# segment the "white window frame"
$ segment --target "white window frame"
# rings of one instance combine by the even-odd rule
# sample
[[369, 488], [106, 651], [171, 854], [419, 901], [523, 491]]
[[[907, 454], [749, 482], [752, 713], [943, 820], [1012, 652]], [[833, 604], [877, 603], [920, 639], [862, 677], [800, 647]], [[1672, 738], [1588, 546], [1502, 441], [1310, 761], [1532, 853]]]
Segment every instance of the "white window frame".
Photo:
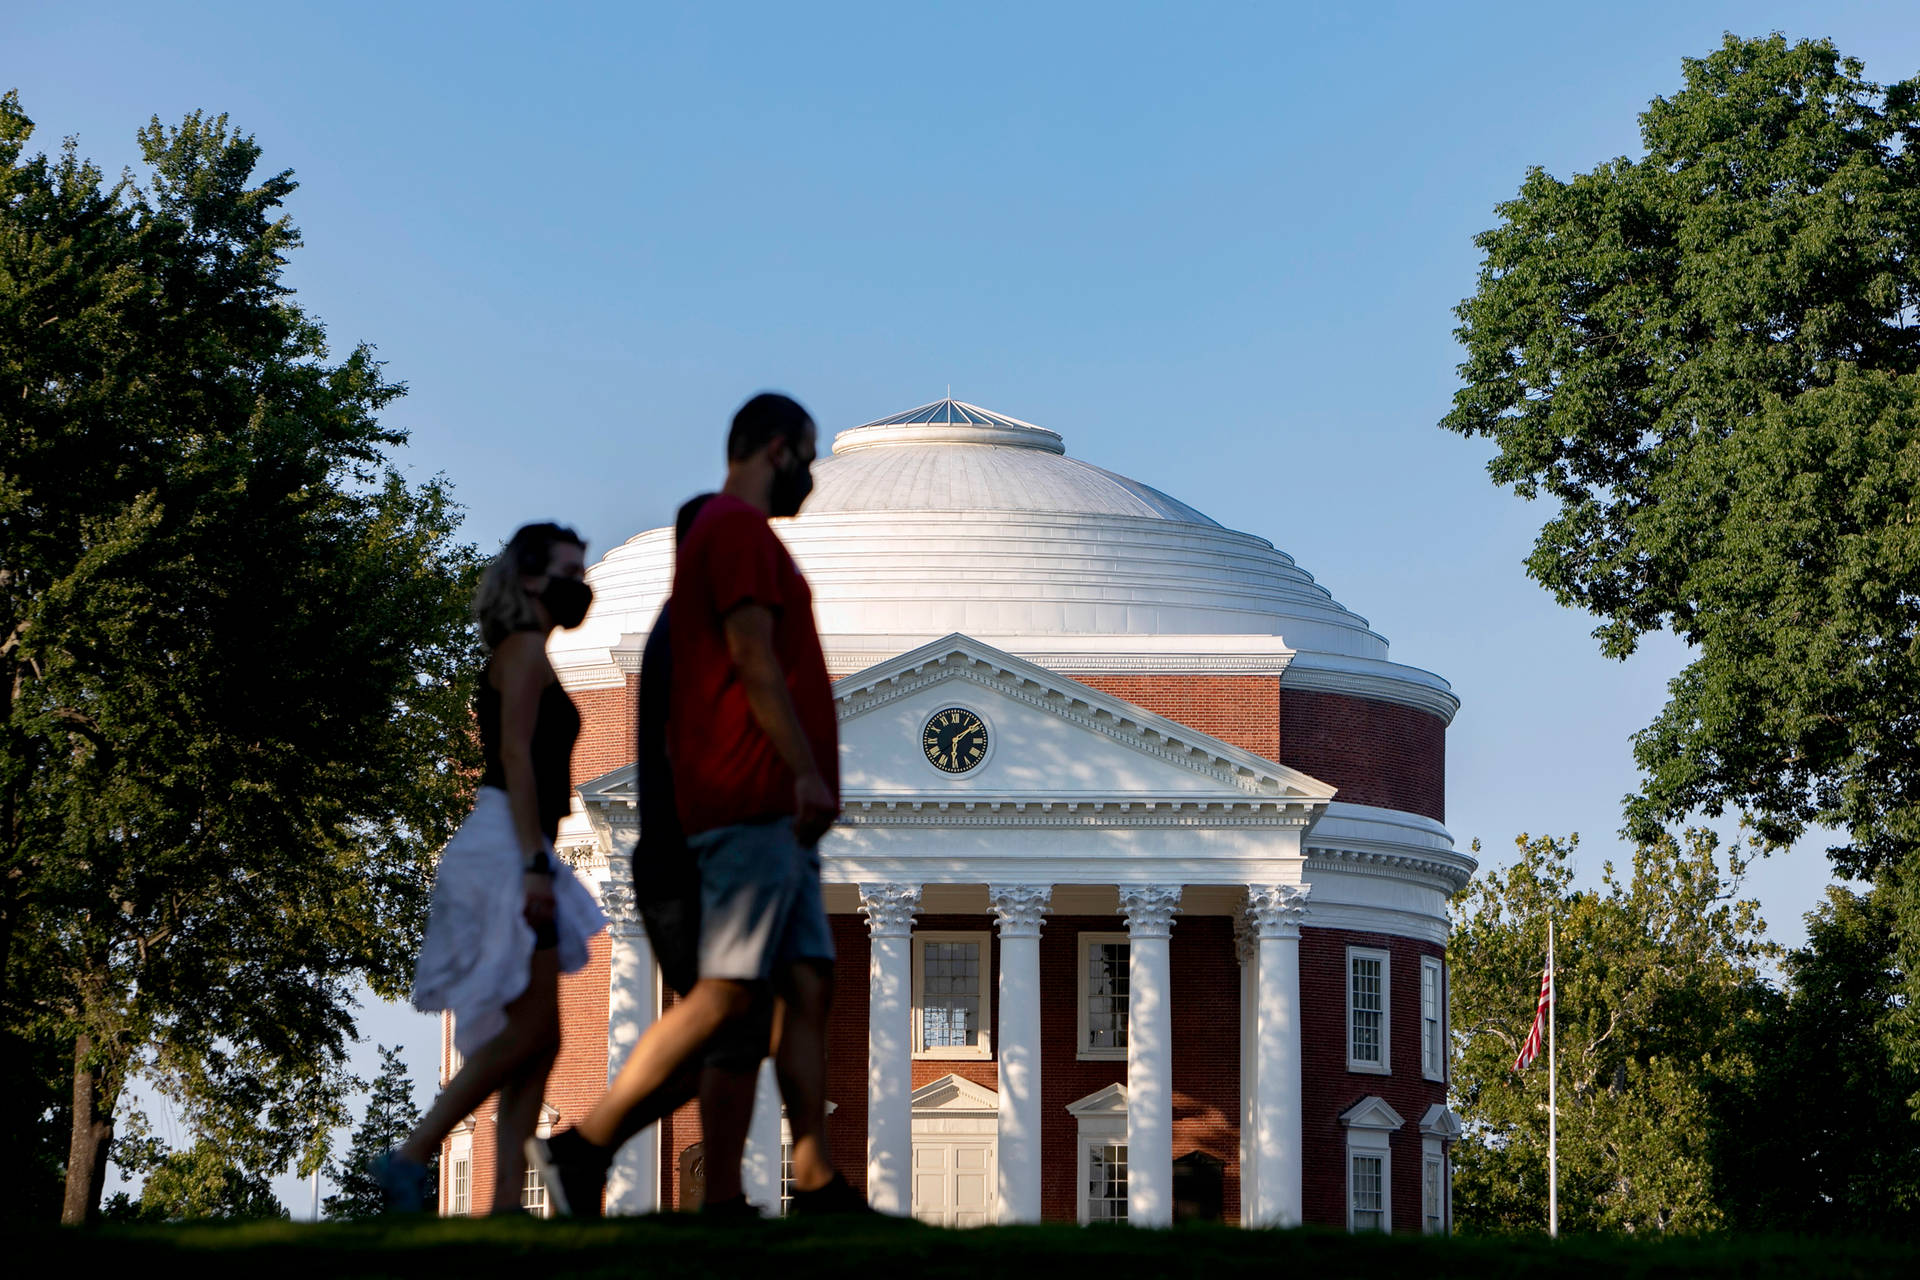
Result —
[[[1449, 1062], [1447, 1031], [1447, 997], [1444, 965], [1438, 958], [1424, 955], [1421, 959], [1421, 1064], [1423, 1079], [1442, 1083], [1446, 1081]], [[1432, 1003], [1431, 1011], [1428, 1004], [1430, 992]]]
[[[1453, 1230], [1452, 1175], [1450, 1144], [1460, 1136], [1459, 1121], [1442, 1102], [1430, 1107], [1421, 1120], [1420, 1131], [1422, 1138], [1422, 1229], [1424, 1233], [1451, 1235]], [[1428, 1172], [1437, 1168], [1438, 1205], [1429, 1202]]]
[[1130, 934], [1122, 932], [1083, 932], [1079, 934], [1076, 948], [1077, 962], [1077, 1059], [1085, 1061], [1124, 1061], [1127, 1056], [1127, 1046], [1091, 1048], [1090, 1002], [1091, 998], [1089, 966], [1091, 947], [1100, 944], [1131, 944]]
[[[916, 931], [912, 935], [911, 1057], [922, 1060], [987, 1060], [992, 1058], [992, 1000], [991, 933], [984, 931]], [[971, 1046], [926, 1047], [923, 1040], [924, 980], [924, 952], [927, 943], [973, 943], [978, 945], [980, 960], [979, 1027], [978, 1044]]]
[[472, 1133], [470, 1128], [465, 1132], [457, 1132], [450, 1136], [447, 1150], [445, 1186], [440, 1202], [441, 1216], [470, 1216], [472, 1211]]
[[[1094, 1148], [1112, 1145], [1128, 1146], [1128, 1119], [1126, 1090], [1124, 1085], [1114, 1084], [1067, 1106], [1078, 1122], [1076, 1173], [1076, 1196], [1077, 1220], [1082, 1227], [1090, 1224], [1090, 1191], [1091, 1155]], [[1128, 1172], [1131, 1177], [1131, 1153], [1129, 1148]]]
[[[1345, 972], [1346, 1012], [1343, 1029], [1348, 1072], [1384, 1075], [1391, 1075], [1391, 954], [1384, 949], [1350, 946], [1346, 948]], [[1358, 959], [1377, 960], [1380, 964], [1381, 991], [1380, 1046], [1380, 1062], [1368, 1062], [1354, 1058], [1354, 962]]]
[[445, 1074], [441, 1082], [442, 1088], [458, 1075], [464, 1064], [464, 1059], [455, 1042], [456, 1027], [456, 1015], [450, 1010], [443, 1013], [443, 1035], [445, 1051]]
[[1361, 1230], [1355, 1223], [1354, 1161], [1356, 1157], [1377, 1158], [1381, 1163], [1381, 1232], [1390, 1234], [1393, 1229], [1392, 1185], [1393, 1177], [1391, 1135], [1406, 1123], [1386, 1101], [1376, 1095], [1361, 1100], [1341, 1115], [1340, 1120], [1346, 1130], [1344, 1187], [1346, 1204], [1345, 1219], [1349, 1233]]

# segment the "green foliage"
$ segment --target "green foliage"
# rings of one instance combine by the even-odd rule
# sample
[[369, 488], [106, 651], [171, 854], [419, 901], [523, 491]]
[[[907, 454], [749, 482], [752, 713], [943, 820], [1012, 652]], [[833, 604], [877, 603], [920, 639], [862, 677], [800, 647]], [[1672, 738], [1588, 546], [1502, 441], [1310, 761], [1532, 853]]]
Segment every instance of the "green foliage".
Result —
[[1920, 1127], [1906, 1101], [1920, 1090], [1920, 1072], [1901, 1055], [1904, 977], [1896, 957], [1895, 908], [1883, 890], [1861, 895], [1836, 886], [1809, 919], [1809, 944], [1787, 958], [1787, 995], [1755, 1039], [1755, 1074], [1725, 1100], [1721, 1170], [1732, 1223], [1750, 1229], [1901, 1234], [1920, 1233]]
[[[375, 1159], [401, 1144], [418, 1124], [421, 1116], [412, 1098], [412, 1083], [399, 1050], [377, 1045], [383, 1066], [371, 1086], [366, 1109], [344, 1161], [327, 1167], [327, 1175], [340, 1190], [324, 1200], [324, 1214], [329, 1220], [364, 1220], [379, 1216], [383, 1210], [383, 1193], [372, 1172]], [[432, 1212], [437, 1201], [437, 1154], [429, 1178], [428, 1212]]]
[[104, 1215], [109, 1221], [136, 1222], [176, 1222], [204, 1219], [285, 1219], [289, 1216], [264, 1178], [236, 1166], [218, 1144], [202, 1139], [187, 1151], [162, 1154], [148, 1170], [138, 1201], [121, 1192], [113, 1197]]
[[1755, 1067], [1746, 1046], [1773, 1000], [1759, 966], [1775, 955], [1753, 902], [1734, 900], [1745, 857], [1729, 850], [1725, 870], [1714, 833], [1694, 829], [1679, 842], [1664, 836], [1636, 850], [1631, 876], [1623, 881], [1608, 863], [1600, 892], [1574, 890], [1570, 862], [1578, 839], [1520, 837], [1514, 864], [1482, 874], [1458, 905], [1449, 956], [1454, 1037], [1454, 1102], [1465, 1132], [1454, 1148], [1456, 1217], [1465, 1230], [1544, 1230], [1547, 1199], [1547, 1055], [1522, 1074], [1511, 1069], [1533, 1019], [1551, 917], [1556, 926], [1560, 1213], [1564, 1231], [1698, 1231], [1726, 1224], [1716, 1164], [1716, 1097], [1728, 1083], [1746, 1080]]
[[403, 438], [377, 416], [401, 392], [365, 345], [331, 361], [321, 326], [293, 303], [279, 273], [300, 236], [280, 208], [295, 186], [287, 172], [255, 179], [260, 148], [218, 116], [140, 131], [149, 180], [108, 182], [69, 145], [57, 158], [25, 153], [32, 126], [13, 94], [0, 99], [0, 860], [0, 1025], [13, 1043], [61, 1045], [105, 1136], [127, 1072], [147, 1070], [238, 1168], [318, 1167], [327, 1129], [341, 1121], [354, 983], [388, 996], [403, 990], [425, 911], [431, 856], [465, 808], [474, 756], [467, 714], [478, 650], [465, 615], [476, 555], [453, 539], [459, 516], [443, 480], [409, 485], [387, 459]]
[[[1827, 42], [1727, 37], [1719, 51], [1684, 63], [1685, 87], [1641, 115], [1643, 158], [1618, 158], [1564, 181], [1534, 168], [1477, 243], [1484, 255], [1477, 292], [1458, 307], [1466, 360], [1446, 429], [1495, 440], [1494, 482], [1556, 501], [1526, 567], [1560, 602], [1594, 613], [1603, 652], [1624, 658], [1646, 632], [1669, 627], [1695, 651], [1659, 716], [1634, 740], [1643, 783], [1626, 810], [1637, 840], [1691, 813], [1741, 809], [1769, 843], [1788, 844], [1815, 822], [1847, 833], [1829, 853], [1843, 874], [1884, 880], [1895, 900], [1909, 1005], [1920, 998], [1920, 688], [1920, 142], [1920, 77], [1880, 86]], [[1909, 1028], [1900, 1052], [1920, 1066], [1920, 1035]]]

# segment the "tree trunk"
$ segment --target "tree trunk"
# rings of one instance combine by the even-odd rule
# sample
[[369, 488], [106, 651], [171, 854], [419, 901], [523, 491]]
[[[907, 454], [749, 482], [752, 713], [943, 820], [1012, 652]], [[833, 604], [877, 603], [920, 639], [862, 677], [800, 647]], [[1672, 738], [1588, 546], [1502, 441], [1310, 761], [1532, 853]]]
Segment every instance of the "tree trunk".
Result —
[[106, 1096], [106, 1069], [89, 1061], [93, 1048], [92, 1037], [83, 1033], [76, 1040], [72, 1104], [72, 1126], [62, 1214], [62, 1224], [77, 1225], [95, 1221], [98, 1216], [114, 1128], [111, 1098]]

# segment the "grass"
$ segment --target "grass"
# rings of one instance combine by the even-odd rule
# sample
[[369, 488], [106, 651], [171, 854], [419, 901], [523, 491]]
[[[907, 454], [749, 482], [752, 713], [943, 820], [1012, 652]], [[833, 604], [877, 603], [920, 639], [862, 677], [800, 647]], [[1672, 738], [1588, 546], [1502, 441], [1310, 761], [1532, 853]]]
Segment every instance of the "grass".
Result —
[[1586, 1276], [1602, 1277], [1883, 1277], [1920, 1272], [1920, 1252], [1913, 1245], [1875, 1239], [1721, 1235], [1646, 1241], [1615, 1237], [1574, 1237], [1555, 1242], [1539, 1237], [1355, 1237], [1327, 1231], [1251, 1232], [1225, 1228], [1186, 1228], [1162, 1232], [1046, 1226], [945, 1232], [902, 1221], [785, 1221], [724, 1228], [665, 1214], [659, 1218], [586, 1223], [509, 1220], [403, 1220], [360, 1225], [269, 1223], [45, 1229], [17, 1233], [14, 1274], [37, 1274], [36, 1262], [86, 1275], [246, 1274], [254, 1280], [292, 1280], [312, 1276], [406, 1277], [410, 1280], [479, 1280], [483, 1277], [762, 1277], [773, 1280], [833, 1277], [851, 1280], [1019, 1280], [1082, 1280], [1119, 1274], [1219, 1280], [1232, 1276], [1382, 1278]]

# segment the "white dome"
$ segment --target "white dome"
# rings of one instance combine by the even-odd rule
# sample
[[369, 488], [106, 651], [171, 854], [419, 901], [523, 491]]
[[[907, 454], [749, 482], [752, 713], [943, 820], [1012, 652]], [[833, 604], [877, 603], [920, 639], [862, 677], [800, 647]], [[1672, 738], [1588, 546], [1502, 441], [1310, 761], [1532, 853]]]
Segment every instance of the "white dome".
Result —
[[[832, 455], [814, 464], [816, 488], [800, 516], [775, 527], [811, 581], [818, 625], [830, 653], [895, 654], [955, 631], [1023, 650], [1058, 648], [1073, 638], [1216, 637], [1225, 648], [1243, 649], [1263, 636], [1266, 648], [1306, 651], [1369, 667], [1387, 658], [1387, 643], [1266, 539], [1225, 529], [1200, 512], [1146, 485], [1068, 457], [1058, 433], [948, 399], [838, 434]], [[657, 528], [610, 551], [590, 572], [597, 600], [585, 627], [553, 637], [553, 655], [562, 668], [605, 664], [649, 629], [671, 582], [672, 530]], [[1444, 691], [1436, 677], [1395, 668]]]

